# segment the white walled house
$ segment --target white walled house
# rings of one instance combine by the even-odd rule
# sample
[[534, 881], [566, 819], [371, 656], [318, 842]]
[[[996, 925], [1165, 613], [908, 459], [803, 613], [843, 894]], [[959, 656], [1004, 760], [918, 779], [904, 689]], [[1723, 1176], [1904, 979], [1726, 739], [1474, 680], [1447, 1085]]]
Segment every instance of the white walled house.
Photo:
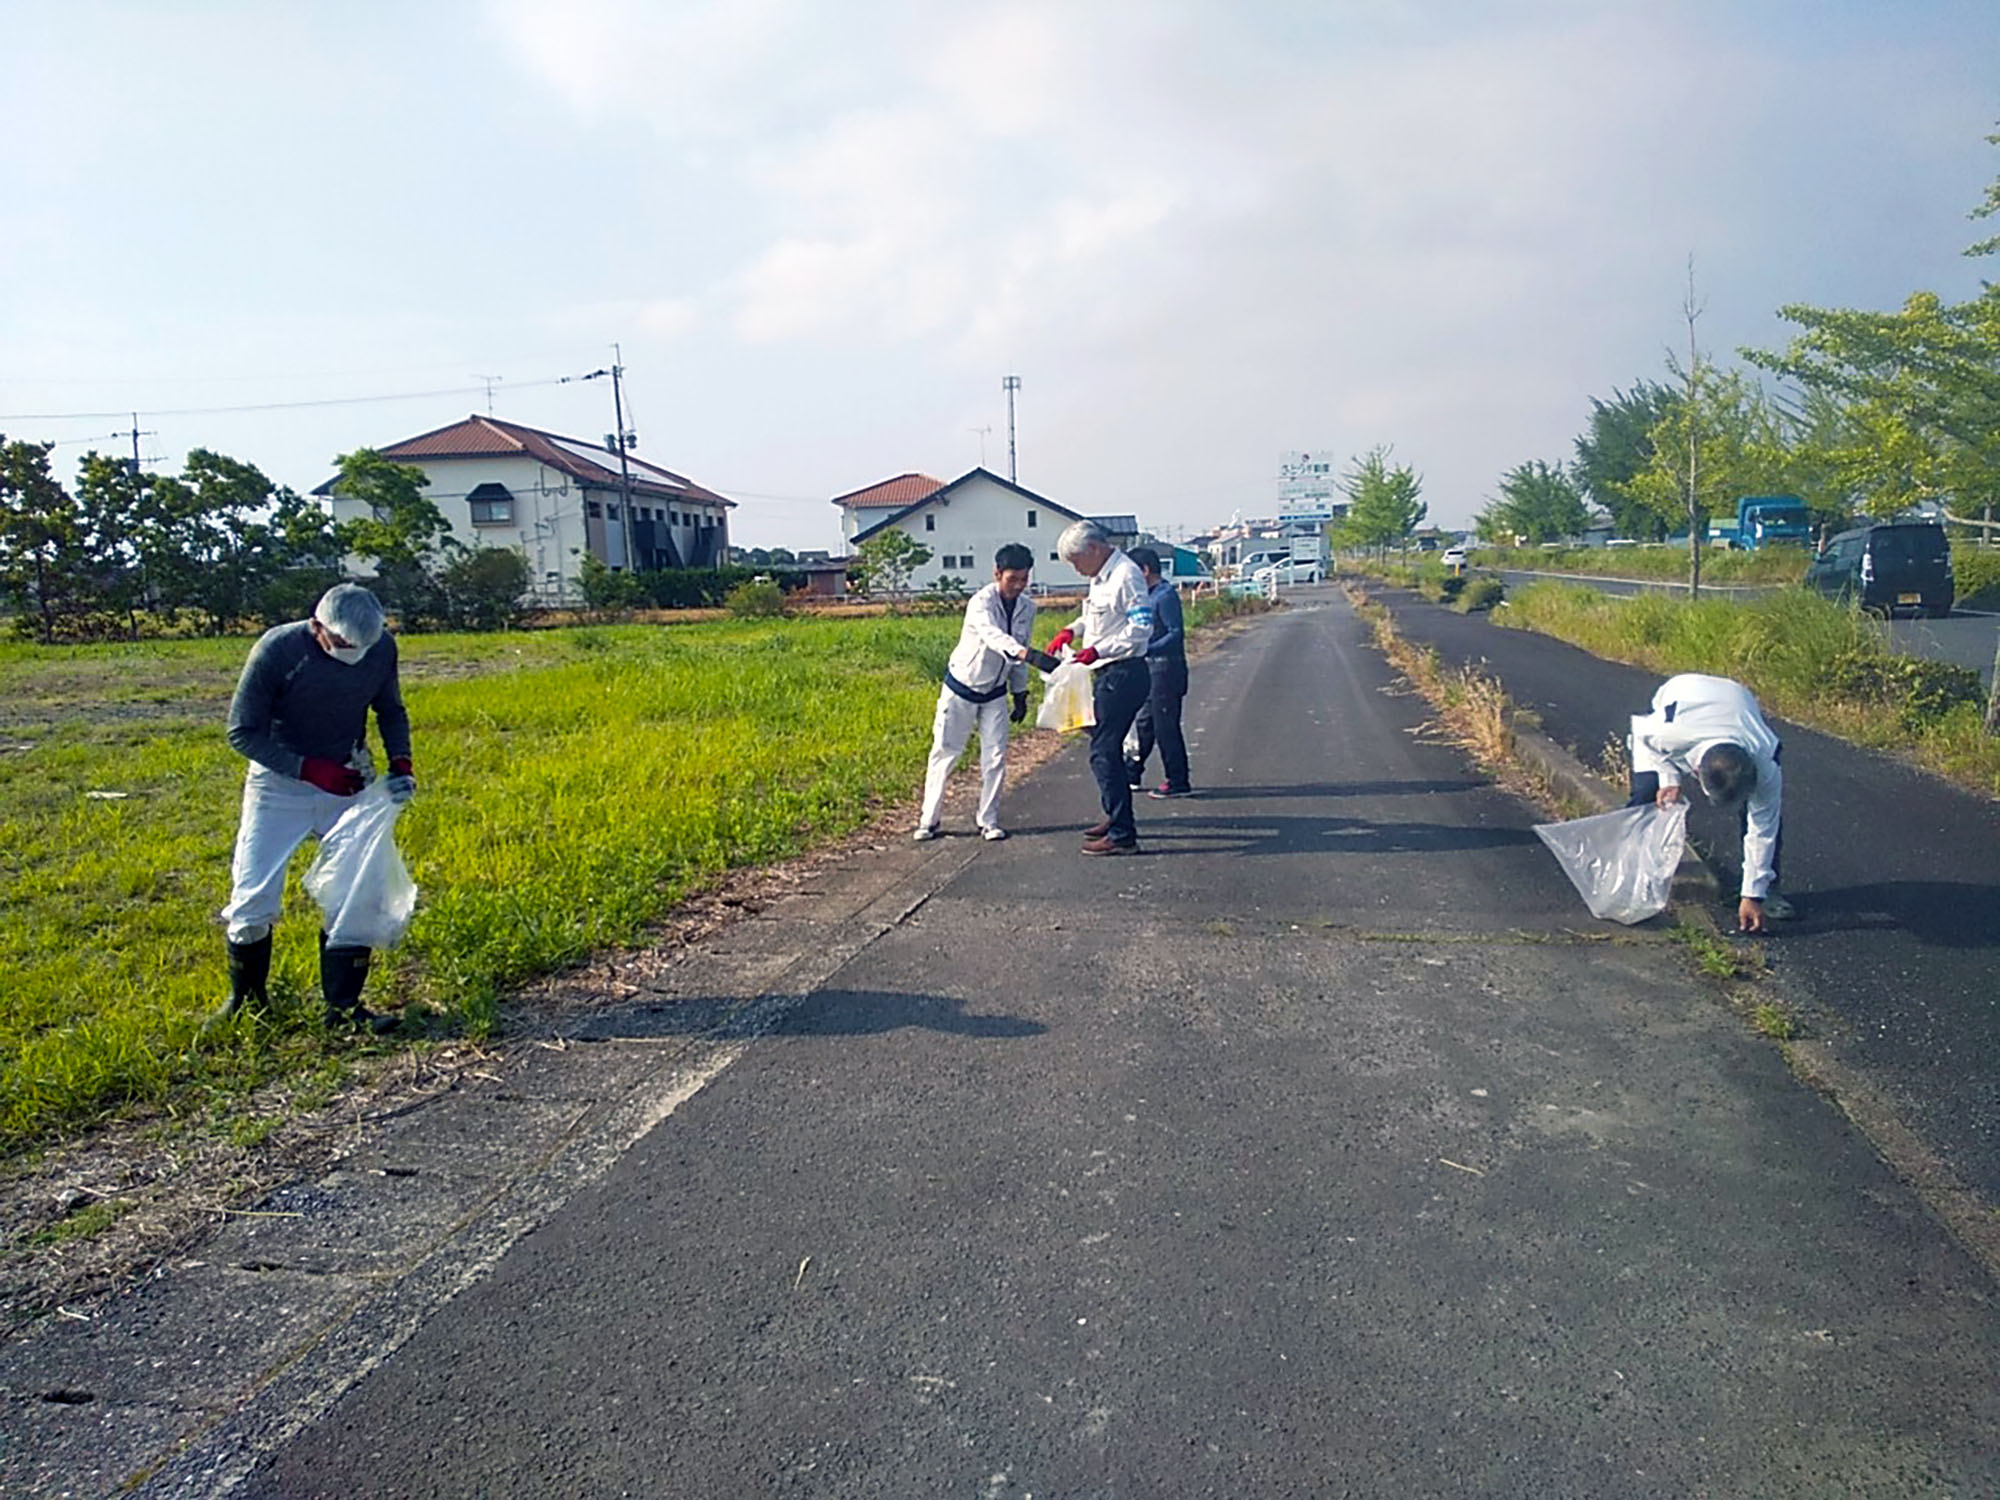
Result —
[[895, 513], [943, 488], [944, 482], [924, 474], [909, 472], [835, 497], [831, 503], [841, 508], [841, 533], [843, 545], [851, 548], [858, 534], [869, 530]]
[[[736, 504], [682, 476], [628, 454], [630, 516], [618, 453], [602, 445], [475, 414], [461, 422], [381, 448], [384, 458], [423, 470], [430, 482], [423, 493], [451, 523], [453, 537], [468, 547], [518, 548], [529, 560], [531, 595], [542, 604], [576, 602], [583, 556], [593, 556], [614, 570], [721, 566], [728, 561], [728, 513]], [[360, 518], [363, 504], [337, 494], [331, 479], [313, 491], [330, 502], [335, 521]]]
[[915, 571], [912, 584], [925, 588], [942, 575], [955, 576], [974, 589], [990, 580], [998, 547], [1008, 543], [1022, 543], [1034, 553], [1033, 586], [1039, 591], [1078, 591], [1088, 583], [1070, 564], [1055, 557], [1056, 538], [1083, 515], [978, 467], [864, 527], [849, 538], [851, 548], [893, 528], [902, 531], [932, 551], [930, 560]]

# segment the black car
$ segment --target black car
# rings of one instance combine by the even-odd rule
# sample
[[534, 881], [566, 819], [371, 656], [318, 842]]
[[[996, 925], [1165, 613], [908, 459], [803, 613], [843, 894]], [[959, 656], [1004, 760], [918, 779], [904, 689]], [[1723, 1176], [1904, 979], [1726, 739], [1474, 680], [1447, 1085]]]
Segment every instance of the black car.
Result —
[[1904, 609], [1940, 618], [1949, 615], [1954, 601], [1955, 583], [1948, 542], [1942, 526], [1925, 522], [1894, 522], [1865, 526], [1833, 535], [1809, 565], [1804, 578], [1804, 585], [1838, 601], [1851, 601], [1867, 611], [1889, 615]]

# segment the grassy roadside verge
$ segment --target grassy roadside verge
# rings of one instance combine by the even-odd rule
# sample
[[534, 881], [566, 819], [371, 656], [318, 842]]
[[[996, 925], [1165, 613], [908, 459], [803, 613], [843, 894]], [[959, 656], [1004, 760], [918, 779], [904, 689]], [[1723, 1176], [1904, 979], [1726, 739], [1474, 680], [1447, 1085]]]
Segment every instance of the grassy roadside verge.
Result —
[[1552, 635], [1598, 655], [1663, 672], [1696, 671], [1731, 677], [1747, 684], [1773, 713], [1873, 748], [1895, 752], [1970, 790], [2000, 797], [2000, 740], [1986, 734], [1983, 723], [1984, 693], [1976, 673], [1945, 664], [1894, 655], [1883, 650], [1868, 620], [1808, 593], [1788, 590], [1746, 602], [1646, 594], [1615, 599], [1587, 587], [1542, 581], [1515, 591], [1494, 622]]
[[[414, 1003], [431, 1037], [484, 1036], [511, 988], [601, 950], [645, 942], [648, 926], [731, 869], [774, 863], [852, 832], [916, 792], [938, 683], [959, 623], [955, 616], [603, 626], [494, 635], [406, 637], [402, 644], [421, 792], [398, 825], [398, 842], [423, 894], [409, 939], [371, 982], [370, 1003]], [[251, 1092], [280, 1081], [302, 1109], [339, 1087], [352, 1051], [330, 1043], [317, 1028], [316, 914], [292, 873], [274, 955], [271, 1016], [201, 1041], [198, 1026], [224, 991], [220, 926], [243, 769], [220, 732], [247, 640], [198, 640], [64, 648], [0, 645], [0, 1141], [1, 1158], [136, 1105], [245, 1140], [270, 1123], [240, 1111]], [[1261, 599], [1190, 603], [1193, 632], [1266, 608]], [[1044, 641], [1069, 615], [1054, 608], [1039, 623]]]

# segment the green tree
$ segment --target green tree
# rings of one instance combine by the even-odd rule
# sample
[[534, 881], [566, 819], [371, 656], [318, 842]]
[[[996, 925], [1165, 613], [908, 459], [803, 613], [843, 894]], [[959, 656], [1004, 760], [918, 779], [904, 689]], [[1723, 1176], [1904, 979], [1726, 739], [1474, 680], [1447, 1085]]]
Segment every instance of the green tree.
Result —
[[1389, 465], [1390, 446], [1381, 444], [1356, 460], [1342, 481], [1342, 488], [1349, 498], [1348, 512], [1339, 531], [1345, 544], [1382, 550], [1405, 542], [1427, 515], [1427, 506], [1420, 501], [1421, 479], [1408, 465]]
[[861, 543], [856, 551], [860, 560], [856, 568], [863, 592], [869, 595], [881, 594], [893, 597], [905, 592], [915, 571], [932, 558], [931, 549], [900, 529], [892, 528]]
[[[1941, 499], [1964, 515], [2000, 503], [2000, 284], [1988, 282], [1976, 299], [1949, 304], [1931, 291], [1914, 292], [1895, 313], [1822, 308], [1795, 303], [1780, 309], [1780, 315], [1802, 330], [1782, 352], [1745, 350], [1745, 358], [1845, 407], [1848, 439], [1833, 446], [1826, 456], [1871, 514], [1894, 515], [1920, 499]], [[1976, 220], [2000, 215], [2000, 178], [1969, 216]], [[2000, 235], [1976, 242], [1964, 252], [1976, 258], [2000, 253]], [[2000, 146], [2000, 134], [1986, 139]]]
[[1574, 439], [1574, 460], [1570, 470], [1589, 502], [1609, 514], [1619, 536], [1655, 542], [1668, 533], [1658, 514], [1630, 497], [1625, 487], [1653, 461], [1652, 432], [1681, 398], [1667, 386], [1640, 380], [1627, 393], [1614, 389], [1610, 401], [1591, 398], [1592, 412], [1588, 431]]
[[1686, 380], [1680, 399], [1652, 430], [1652, 459], [1624, 488], [1628, 497], [1654, 514], [1670, 530], [1687, 529], [1690, 540], [1690, 587], [1698, 591], [1702, 553], [1711, 517], [1733, 514], [1738, 496], [1783, 492], [1792, 466], [1782, 415], [1755, 381], [1736, 371], [1720, 371], [1703, 360], [1689, 373], [1671, 360], [1669, 367]]
[[422, 491], [429, 481], [421, 467], [394, 463], [373, 449], [360, 449], [335, 459], [340, 471], [333, 488], [340, 497], [365, 503], [370, 514], [338, 525], [345, 550], [375, 562], [377, 591], [400, 611], [406, 628], [444, 617], [449, 607], [437, 570], [463, 548], [452, 536], [450, 523]]
[[1483, 539], [1506, 542], [1519, 535], [1534, 544], [1578, 536], [1589, 523], [1589, 513], [1575, 481], [1561, 469], [1537, 460], [1519, 464], [1501, 479], [1499, 496], [1476, 518], [1476, 530]]
[[90, 539], [80, 508], [55, 477], [47, 459], [54, 445], [0, 439], [0, 588], [23, 621], [45, 643], [54, 642], [66, 621], [95, 603], [97, 574]]

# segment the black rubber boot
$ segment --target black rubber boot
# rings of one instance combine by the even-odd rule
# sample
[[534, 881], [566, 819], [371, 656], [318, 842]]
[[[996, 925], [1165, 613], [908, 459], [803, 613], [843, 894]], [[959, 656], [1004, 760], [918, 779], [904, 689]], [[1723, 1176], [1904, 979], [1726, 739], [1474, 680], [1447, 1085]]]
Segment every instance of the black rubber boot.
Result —
[[320, 937], [320, 969], [326, 1009], [325, 1020], [329, 1029], [364, 1029], [379, 1035], [395, 1030], [402, 1024], [399, 1016], [374, 1013], [361, 1003], [361, 995], [369, 972], [371, 951], [362, 947], [330, 947], [323, 932]]
[[272, 935], [267, 932], [261, 939], [245, 944], [226, 942], [230, 995], [209, 1018], [206, 1026], [219, 1025], [247, 1010], [268, 1009], [267, 987], [272, 951]]

